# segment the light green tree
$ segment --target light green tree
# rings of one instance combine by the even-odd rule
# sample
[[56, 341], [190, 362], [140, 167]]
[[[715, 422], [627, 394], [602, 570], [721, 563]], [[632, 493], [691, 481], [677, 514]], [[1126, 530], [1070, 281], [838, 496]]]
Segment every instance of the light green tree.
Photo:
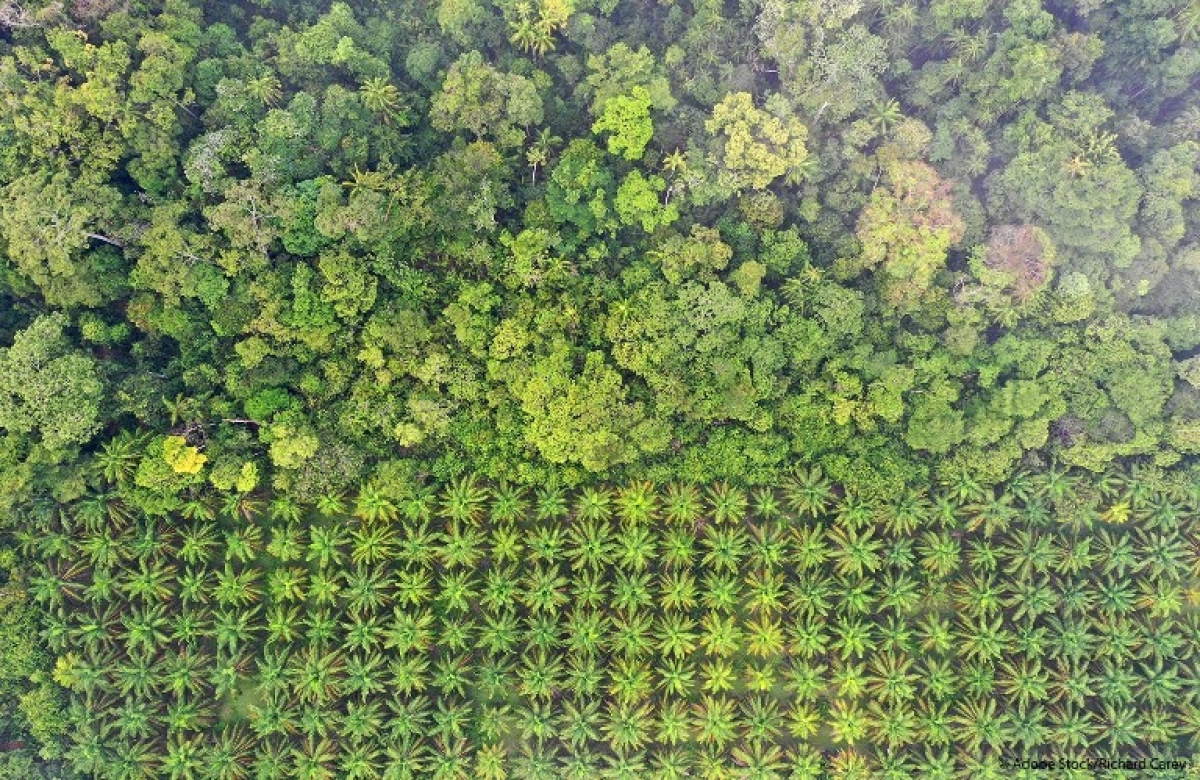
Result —
[[69, 322], [64, 314], [58, 313], [39, 317], [27, 328], [17, 334], [11, 347], [0, 349], [0, 427], [12, 432], [27, 433], [38, 432], [45, 447], [55, 449], [85, 443], [100, 428], [100, 406], [104, 387], [92, 358], [73, 350], [64, 332]]
[[601, 471], [618, 464], [632, 461], [641, 453], [665, 448], [667, 441], [666, 431], [645, 416], [640, 404], [629, 402], [621, 375], [605, 361], [603, 353], [592, 351], [586, 356], [583, 369], [577, 376], [572, 376], [568, 352], [564, 348], [534, 365], [530, 377], [520, 390], [522, 408], [527, 416], [525, 438], [548, 460], [555, 463], [575, 462], [592, 471]]
[[629, 160], [640, 159], [653, 134], [653, 125], [650, 115], [651, 99], [649, 93], [644, 87], [635, 86], [629, 95], [616, 96], [606, 102], [600, 117], [592, 126], [593, 133], [609, 132], [607, 147], [610, 153], [620, 155]]
[[671, 224], [679, 217], [678, 208], [673, 204], [663, 206], [659, 201], [658, 193], [662, 192], [666, 186], [661, 177], [655, 176], [645, 177], [636, 169], [627, 175], [617, 190], [614, 205], [621, 222], [626, 225], [639, 225], [649, 234], [659, 227]]
[[783, 99], [767, 102], [772, 111], [756, 107], [749, 92], [729, 93], [714, 109], [712, 115], [705, 123], [706, 130], [720, 141], [716, 155], [719, 184], [733, 194], [745, 189], [763, 189], [782, 176], [798, 171], [808, 156], [806, 146], [807, 128], [790, 113]]

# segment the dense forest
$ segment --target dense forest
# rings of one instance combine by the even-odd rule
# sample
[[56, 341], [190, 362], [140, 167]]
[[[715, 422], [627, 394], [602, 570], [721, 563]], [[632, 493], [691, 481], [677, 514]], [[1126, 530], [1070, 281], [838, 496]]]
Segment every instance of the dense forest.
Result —
[[0, 0], [0, 777], [194, 778], [1013, 777], [1012, 759], [1188, 759], [1200, 750], [1200, 10], [1197, 0], [520, 0]]

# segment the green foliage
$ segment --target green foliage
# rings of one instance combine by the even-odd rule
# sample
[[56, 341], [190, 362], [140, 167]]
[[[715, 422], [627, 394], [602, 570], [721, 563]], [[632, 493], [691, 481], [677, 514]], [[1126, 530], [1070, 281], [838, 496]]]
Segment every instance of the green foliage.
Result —
[[646, 177], [636, 170], [627, 175], [618, 188], [614, 200], [614, 207], [622, 224], [629, 225], [640, 225], [645, 232], [652, 233], [659, 227], [668, 225], [679, 218], [678, 209], [673, 205], [662, 206], [657, 195], [666, 188], [665, 182], [658, 176]]
[[961, 219], [953, 210], [946, 185], [929, 166], [919, 163], [895, 162], [885, 168], [887, 186], [875, 190], [859, 217], [857, 234], [864, 250], [857, 264], [868, 268], [881, 266], [881, 294], [887, 303], [903, 310], [916, 307], [931, 286], [934, 276], [945, 264], [948, 250], [963, 236], [964, 227]]
[[677, 102], [672, 95], [670, 81], [659, 66], [653, 53], [643, 45], [635, 49], [622, 41], [614, 44], [605, 52], [598, 54], [590, 54], [587, 59], [588, 75], [584, 83], [591, 96], [591, 112], [594, 117], [600, 117], [607, 102], [613, 98], [635, 94], [638, 89], [644, 90], [654, 108], [661, 111], [669, 111], [675, 107]]
[[511, 139], [521, 137], [519, 129], [540, 123], [543, 117], [543, 103], [534, 84], [523, 76], [503, 73], [486, 63], [479, 51], [472, 51], [461, 56], [448, 70], [440, 93], [434, 97], [430, 111], [430, 122], [434, 128], [445, 131], [466, 130], [478, 139], [489, 135], [504, 144], [515, 145]]
[[0, 775], [118, 777], [992, 777], [999, 759], [1051, 747], [1063, 754], [1194, 754], [1195, 459], [1200, 453], [1200, 197], [1196, 3], [939, 0], [622, 4], [613, 0], [407, 3], [38, 1], [0, 4], [0, 596], [12, 624], [0, 637]]
[[111, 278], [102, 253], [92, 247], [105, 240], [102, 235], [121, 196], [115, 189], [60, 173], [39, 172], [28, 174], [6, 184], [0, 215], [0, 234], [5, 239], [7, 259], [37, 286], [48, 303], [59, 307], [98, 306], [110, 299], [119, 282]]
[[666, 446], [665, 432], [645, 416], [640, 404], [628, 402], [621, 375], [605, 362], [602, 353], [592, 352], [587, 355], [581, 373], [573, 377], [566, 360], [565, 351], [534, 365], [528, 379], [519, 391], [522, 408], [529, 420], [525, 428], [526, 439], [546, 458], [555, 463], [576, 462], [591, 471], [599, 472], [636, 458], [639, 452], [652, 452]]
[[[868, 498], [812, 469], [796, 469], [785, 485], [748, 491], [730, 482], [660, 486], [646, 481], [568, 491], [547, 484], [530, 495], [465, 474], [440, 486], [388, 479], [362, 483], [352, 504], [332, 493], [311, 507], [279, 493], [266, 503], [233, 495], [220, 516], [204, 515], [208, 492], [168, 516], [132, 520], [121, 490], [64, 504], [71, 531], [56, 520], [46, 527], [32, 574], [2, 588], [0, 697], [18, 680], [34, 679], [0, 723], [40, 740], [44, 757], [64, 756], [77, 773], [106, 773], [134, 764], [152, 773], [198, 759], [198, 745], [210, 740], [209, 762], [237, 761], [246, 772], [361, 765], [446, 756], [448, 729], [457, 759], [491, 777], [524, 771], [528, 757], [497, 749], [534, 730], [568, 768], [610, 763], [636, 750], [687, 771], [799, 761], [832, 743], [838, 760], [926, 762], [931, 740], [957, 753], [945, 765], [966, 770], [1032, 744], [1030, 735], [1064, 728], [1060, 697], [1073, 714], [1104, 713], [1073, 734], [1078, 749], [1188, 740], [1187, 648], [1192, 629], [1182, 598], [1194, 561], [1195, 528], [1172, 513], [1194, 510], [1194, 499], [1172, 499], [1194, 471], [1108, 471], [1092, 476], [1057, 468], [1019, 473], [1003, 491], [956, 472], [937, 488]], [[52, 657], [31, 643], [32, 600], [60, 609], [47, 623]], [[226, 704], [186, 706], [203, 692]]]
[[0, 426], [14, 433], [37, 433], [42, 444], [49, 449], [56, 450], [86, 443], [101, 427], [100, 411], [104, 386], [94, 360], [73, 349], [65, 331], [68, 321], [62, 313], [40, 316], [27, 328], [17, 333], [11, 347], [0, 349]]
[[208, 457], [200, 453], [198, 448], [188, 445], [185, 438], [181, 436], [167, 436], [163, 442], [163, 458], [175, 473], [182, 474], [199, 474]]
[[733, 192], [747, 188], [762, 189], [781, 176], [797, 174], [808, 155], [805, 145], [808, 130], [791, 114], [787, 104], [776, 100], [765, 109], [755, 107], [750, 93], [730, 93], [713, 108], [712, 116], [705, 123], [705, 129], [718, 139], [717, 164], [719, 168], [718, 179], [722, 187]]
[[607, 143], [608, 152], [622, 156], [628, 160], [639, 160], [653, 135], [653, 125], [650, 116], [651, 99], [647, 89], [638, 86], [633, 88], [630, 94], [613, 97], [604, 103], [603, 111], [592, 127], [592, 133], [610, 133]]

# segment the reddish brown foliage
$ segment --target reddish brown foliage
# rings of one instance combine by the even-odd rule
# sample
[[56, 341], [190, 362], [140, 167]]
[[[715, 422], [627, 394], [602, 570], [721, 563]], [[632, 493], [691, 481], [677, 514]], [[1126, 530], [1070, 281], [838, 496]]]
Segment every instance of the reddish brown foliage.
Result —
[[1014, 298], [1020, 302], [1028, 301], [1046, 282], [1049, 266], [1045, 244], [1039, 231], [1028, 225], [1001, 225], [992, 229], [987, 246], [986, 264], [989, 268], [1014, 275], [1010, 288]]
[[[72, 15], [77, 19], [87, 21], [96, 20], [116, 10], [123, 10], [126, 4], [123, 0], [75, 0], [72, 4]], [[116, 8], [121, 5], [121, 9]]]

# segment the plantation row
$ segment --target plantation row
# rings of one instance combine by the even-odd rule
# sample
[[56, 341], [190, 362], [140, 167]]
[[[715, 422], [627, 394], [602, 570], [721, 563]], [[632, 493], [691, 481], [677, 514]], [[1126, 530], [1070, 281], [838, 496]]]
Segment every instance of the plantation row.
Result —
[[352, 501], [330, 494], [312, 507], [236, 494], [220, 502], [202, 493], [156, 517], [131, 507], [122, 484], [53, 511], [52, 532], [25, 539], [44, 564], [28, 586], [48, 614], [43, 635], [58, 659], [54, 677], [73, 692], [74, 767], [98, 777], [435, 777], [439, 778], [754, 777], [1008, 777], [999, 759], [1032, 754], [1187, 756], [1200, 747], [1200, 623], [1197, 611], [1200, 549], [1196, 490], [1151, 472], [1095, 480], [1054, 471], [1013, 481], [1004, 495], [967, 481], [932, 495], [907, 494], [885, 504], [847, 495], [813, 470], [774, 490], [635, 484], [618, 489], [524, 491], [464, 479], [397, 497], [369, 484]]

